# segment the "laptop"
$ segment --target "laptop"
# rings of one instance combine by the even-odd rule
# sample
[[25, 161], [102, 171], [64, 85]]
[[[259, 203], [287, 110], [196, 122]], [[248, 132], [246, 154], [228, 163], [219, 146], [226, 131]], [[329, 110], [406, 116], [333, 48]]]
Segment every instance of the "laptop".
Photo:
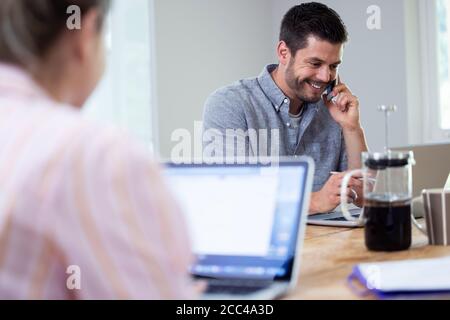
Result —
[[394, 151], [413, 151], [414, 154], [415, 164], [412, 168], [413, 180], [413, 192], [412, 211], [415, 218], [420, 218], [424, 216], [424, 210], [423, 201], [421, 193], [423, 189], [443, 188], [450, 188], [450, 175], [447, 176], [450, 171], [450, 143], [439, 143], [437, 144], [432, 144], [412, 145], [393, 148]]
[[204, 280], [208, 286], [202, 297], [204, 299], [273, 299], [285, 294], [297, 284], [301, 253], [314, 169], [314, 162], [305, 156], [290, 160], [286, 159], [279, 160], [277, 164], [236, 164], [232, 165], [182, 164], [166, 163], [164, 170], [166, 179], [185, 215], [190, 234], [196, 261], [189, 269], [194, 278]]
[[[363, 224], [357, 221], [348, 221], [344, 216], [341, 210], [339, 205], [336, 209], [328, 213], [321, 213], [309, 216], [306, 222], [311, 225], [325, 226], [340, 227], [363, 227]], [[362, 213], [362, 209], [358, 207], [353, 204], [349, 204], [348, 208], [350, 213], [354, 218], [358, 218], [361, 213]]]
[[393, 148], [394, 151], [413, 151], [416, 164], [412, 166], [413, 182], [413, 197], [421, 197], [421, 193], [423, 189], [438, 188], [442, 188], [446, 182], [447, 175], [450, 171], [450, 143], [445, 143], [443, 144], [430, 144], [406, 146]]

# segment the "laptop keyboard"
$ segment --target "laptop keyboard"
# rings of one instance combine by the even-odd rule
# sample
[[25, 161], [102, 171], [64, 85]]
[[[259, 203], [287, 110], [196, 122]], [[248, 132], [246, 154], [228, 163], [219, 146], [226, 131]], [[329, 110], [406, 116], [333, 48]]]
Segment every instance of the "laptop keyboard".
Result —
[[262, 290], [266, 289], [272, 282], [251, 281], [235, 280], [208, 280], [208, 286], [206, 291], [207, 293], [224, 294], [224, 293], [231, 294], [248, 294], [256, 292]]
[[[348, 220], [344, 217], [342, 215], [341, 217], [331, 218], [325, 220], [334, 221], [346, 221]], [[352, 215], [352, 217], [357, 218], [359, 217], [359, 214], [355, 215]]]
[[335, 217], [337, 218], [332, 218], [326, 220], [335, 221], [344, 221], [348, 220], [344, 217]]

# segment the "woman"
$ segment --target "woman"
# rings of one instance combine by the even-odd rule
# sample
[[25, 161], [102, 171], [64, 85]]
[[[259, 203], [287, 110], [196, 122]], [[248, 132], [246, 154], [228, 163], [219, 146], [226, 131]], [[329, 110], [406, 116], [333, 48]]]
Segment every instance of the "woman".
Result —
[[[102, 128], [83, 119], [79, 110], [96, 86], [103, 72], [104, 60], [102, 29], [109, 5], [109, 0], [0, 0], [0, 298], [63, 299], [67, 298], [96, 299], [132, 298], [155, 299], [191, 298], [195, 296], [187, 274], [190, 257], [185, 227], [178, 211], [172, 204], [156, 166], [140, 149], [111, 129]], [[77, 11], [67, 10], [72, 4], [81, 10], [81, 28], [71, 30], [67, 23]]]

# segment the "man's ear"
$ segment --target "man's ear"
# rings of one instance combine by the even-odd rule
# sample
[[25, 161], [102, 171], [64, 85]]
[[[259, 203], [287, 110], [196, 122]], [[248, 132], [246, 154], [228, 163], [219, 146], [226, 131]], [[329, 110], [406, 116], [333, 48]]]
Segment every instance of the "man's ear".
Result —
[[277, 49], [277, 54], [279, 62], [283, 65], [287, 65], [290, 60], [291, 56], [290, 50], [289, 49], [284, 41], [280, 41], [278, 44]]
[[94, 48], [98, 43], [98, 38], [100, 34], [100, 31], [98, 27], [98, 21], [99, 15], [97, 9], [91, 9], [83, 15], [81, 23], [81, 29], [78, 30], [74, 30], [74, 34], [71, 41], [74, 41], [73, 45], [74, 45], [75, 54], [76, 58], [80, 61], [84, 61], [89, 58], [95, 48]]

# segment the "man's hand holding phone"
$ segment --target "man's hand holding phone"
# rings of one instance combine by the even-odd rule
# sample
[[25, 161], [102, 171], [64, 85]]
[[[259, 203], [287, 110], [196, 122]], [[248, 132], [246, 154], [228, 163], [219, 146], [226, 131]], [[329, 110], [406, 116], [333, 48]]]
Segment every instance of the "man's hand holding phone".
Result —
[[345, 130], [349, 130], [351, 131], [359, 129], [361, 127], [360, 122], [359, 101], [357, 97], [353, 95], [349, 88], [345, 84], [341, 82], [339, 76], [338, 76], [334, 84], [331, 85], [332, 89], [329, 93], [326, 91], [323, 97], [323, 101], [328, 108], [331, 115], [336, 122]]

